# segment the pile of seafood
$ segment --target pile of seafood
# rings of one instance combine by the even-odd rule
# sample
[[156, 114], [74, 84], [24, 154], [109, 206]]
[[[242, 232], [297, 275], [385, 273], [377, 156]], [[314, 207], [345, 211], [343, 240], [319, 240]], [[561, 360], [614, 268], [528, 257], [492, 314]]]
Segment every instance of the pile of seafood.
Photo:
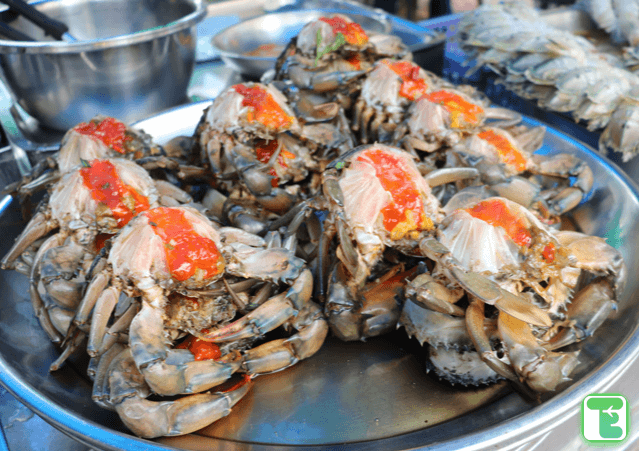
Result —
[[[608, 148], [621, 153], [625, 162], [638, 154], [639, 76], [628, 69], [638, 62], [631, 47], [620, 56], [601, 50], [587, 38], [554, 28], [546, 23], [538, 11], [520, 2], [508, 2], [500, 5], [484, 5], [464, 15], [460, 21], [457, 36], [461, 46], [475, 62], [475, 69], [484, 65], [497, 73], [505, 87], [523, 98], [534, 100], [542, 108], [563, 113], [570, 113], [576, 121], [584, 121], [590, 131], [601, 131], [599, 146], [602, 152]], [[607, 2], [589, 2], [600, 6]]]
[[414, 64], [403, 43], [393, 36], [371, 36], [345, 16], [336, 15], [309, 22], [281, 55], [272, 81], [231, 85], [204, 112], [194, 134], [160, 146], [151, 137], [112, 118], [97, 117], [67, 132], [57, 155], [37, 167], [32, 175], [10, 188], [23, 201], [46, 187], [46, 196], [1, 265], [27, 275], [35, 316], [62, 353], [50, 366], [53, 372], [75, 353], [87, 353], [95, 403], [117, 412], [127, 428], [143, 438], [185, 434], [202, 428], [227, 414], [259, 381], [258, 375], [283, 370], [318, 352], [329, 332], [343, 341], [367, 340], [401, 327], [420, 342], [429, 356], [429, 368], [449, 384], [480, 385], [506, 379], [527, 396], [552, 391], [567, 380], [578, 363], [578, 352], [565, 347], [590, 337], [615, 309], [623, 291], [626, 274], [622, 254], [600, 238], [572, 230], [563, 220], [591, 191], [594, 176], [586, 163], [569, 154], [537, 155], [546, 129], [523, 126], [520, 114], [493, 106], [471, 86], [454, 86]]

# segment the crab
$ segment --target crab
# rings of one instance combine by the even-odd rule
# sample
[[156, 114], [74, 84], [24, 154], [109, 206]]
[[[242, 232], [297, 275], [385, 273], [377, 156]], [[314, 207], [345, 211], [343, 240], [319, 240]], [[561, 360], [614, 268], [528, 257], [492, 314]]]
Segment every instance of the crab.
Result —
[[[429, 281], [415, 280], [410, 291], [412, 303], [406, 305], [401, 321], [411, 335], [436, 347], [453, 348], [456, 352], [436, 353], [438, 375], [447, 378], [442, 362], [446, 363], [448, 369], [457, 371], [451, 377], [452, 382], [481, 383], [495, 379], [496, 375], [512, 380], [535, 392], [551, 391], [566, 380], [576, 365], [578, 353], [554, 351], [591, 336], [615, 308], [625, 283], [625, 266], [620, 253], [600, 239], [575, 232], [555, 232], [547, 227], [525, 208], [504, 198], [490, 198], [454, 211], [443, 220], [439, 232], [439, 240], [450, 252], [451, 257], [467, 270], [490, 278], [502, 288], [526, 300], [528, 305], [535, 306], [552, 321], [538, 324], [518, 316], [517, 312], [500, 309], [495, 320], [492, 314], [486, 317], [485, 302], [472, 293], [465, 311], [456, 304], [460, 296], [434, 294]], [[452, 364], [458, 354], [468, 360], [468, 351], [478, 352], [472, 372], [461, 375], [460, 368]], [[445, 276], [449, 268], [435, 268], [435, 277]], [[489, 372], [476, 362], [478, 356], [495, 374]], [[467, 246], [470, 241], [486, 243], [480, 247]]]
[[276, 62], [274, 80], [288, 80], [299, 90], [322, 94], [327, 102], [336, 102], [343, 108], [348, 109], [352, 101], [351, 97], [359, 91], [359, 80], [372, 66], [373, 62], [379, 59], [390, 57], [410, 59], [412, 55], [398, 36], [368, 33], [359, 25], [346, 16], [336, 14], [328, 17], [322, 17], [306, 24], [297, 36], [293, 38]]
[[503, 108], [492, 107], [487, 100], [470, 86], [460, 86], [456, 88], [443, 86], [439, 86], [415, 100], [409, 108], [405, 122], [398, 127], [393, 138], [395, 142], [410, 151], [434, 152], [445, 146], [449, 147], [454, 145], [489, 121], [493, 126], [508, 127], [520, 123], [522, 119], [521, 115], [511, 110]]
[[[403, 304], [402, 291], [407, 280], [421, 271], [415, 267], [426, 257], [438, 260], [452, 268], [453, 277], [466, 287], [470, 287], [481, 294], [485, 285], [489, 284], [491, 297], [497, 289], [478, 275], [468, 275], [456, 264], [434, 256], [439, 250], [426, 254], [422, 248], [433, 238], [442, 215], [438, 201], [431, 193], [429, 185], [419, 172], [413, 158], [401, 149], [376, 144], [356, 148], [331, 163], [323, 175], [324, 198], [319, 198], [313, 208], [327, 210], [322, 240], [329, 243], [336, 236], [336, 262], [322, 262], [323, 255], [317, 263], [319, 275], [325, 266], [330, 269], [325, 310], [333, 332], [344, 340], [358, 340], [384, 333], [395, 327]], [[508, 309], [514, 295], [504, 300], [504, 308]], [[320, 244], [320, 255], [328, 246]]]
[[[4, 269], [15, 269], [30, 275], [30, 292], [36, 315], [53, 342], [59, 343], [62, 335], [68, 330], [69, 321], [81, 298], [85, 282], [84, 277], [93, 259], [106, 239], [115, 233], [138, 213], [159, 204], [159, 195], [155, 184], [146, 171], [131, 161], [121, 159], [84, 161], [83, 165], [68, 173], [52, 188], [49, 200], [31, 220], [1, 262]], [[38, 250], [30, 265], [18, 259], [29, 248]], [[54, 230], [58, 231], [41, 243], [41, 239]]]
[[372, 71], [368, 73], [361, 86], [361, 93], [354, 107], [354, 114], [352, 128], [360, 133], [360, 140], [363, 144], [373, 140], [385, 142], [390, 141], [395, 129], [403, 120], [408, 106], [423, 95], [431, 91], [444, 82], [411, 61], [383, 59], [375, 63]]
[[[135, 161], [146, 169], [167, 168], [176, 172], [193, 172], [193, 176], [202, 172], [194, 167], [184, 165], [187, 158], [186, 151], [178, 142], [170, 143], [163, 147], [154, 143], [150, 135], [141, 130], [132, 128], [114, 118], [98, 115], [89, 121], [77, 125], [66, 132], [61, 141], [59, 152], [40, 161], [26, 178], [5, 188], [5, 192], [17, 193], [23, 203], [27, 203], [31, 195], [51, 184], [55, 183], [64, 175], [79, 166], [81, 162], [101, 158], [124, 158]], [[166, 190], [172, 189], [169, 183], [160, 181]]]
[[[89, 340], [88, 351], [92, 357], [105, 356], [112, 346], [103, 346], [109, 319], [122, 292], [132, 298], [140, 298], [141, 307], [130, 322], [128, 333], [131, 358], [151, 392], [165, 396], [200, 393], [218, 385], [241, 368], [252, 375], [281, 370], [315, 353], [323, 342], [328, 329], [318, 306], [311, 301], [312, 277], [309, 270], [303, 269], [303, 261], [287, 248], [266, 248], [262, 238], [234, 228], [217, 228], [201, 213], [188, 207], [158, 207], [144, 212], [131, 221], [113, 240], [105, 268], [91, 280], [82, 303], [93, 307], [92, 331], [95, 341]], [[167, 311], [173, 295], [193, 298], [197, 309], [205, 307], [208, 298], [224, 297], [242, 311], [252, 310], [244, 316], [229, 323], [228, 302], [223, 302], [227, 307], [214, 306], [212, 316], [194, 321], [192, 315], [173, 315], [169, 320], [173, 332], [166, 333]], [[222, 354], [214, 358], [199, 360], [190, 351], [172, 345], [176, 323], [179, 330], [192, 334], [204, 341], [231, 344], [219, 347]], [[132, 403], [142, 410], [148, 392], [139, 387], [120, 399], [110, 400], [126, 425], [134, 421]], [[288, 338], [271, 341], [252, 348], [256, 340], [281, 325], [298, 331]], [[192, 432], [192, 428], [182, 428], [167, 411], [157, 411], [155, 421], [169, 424], [181, 434]], [[189, 405], [196, 404], [206, 409], [202, 395], [195, 395], [187, 400], [183, 398], [174, 402]], [[247, 301], [250, 288], [257, 288], [257, 306]], [[271, 290], [276, 292], [281, 283], [290, 287], [281, 293], [269, 296]], [[133, 374], [121, 374], [117, 376], [129, 381]], [[238, 285], [241, 281], [244, 286], [241, 293]]]
[[573, 209], [583, 200], [590, 191], [594, 181], [592, 170], [584, 161], [573, 155], [562, 153], [551, 155], [531, 153], [540, 147], [545, 131], [544, 127], [520, 127], [510, 128], [511, 132], [498, 127], [484, 127], [456, 145], [448, 155], [454, 160], [449, 166], [470, 166], [479, 169], [479, 180], [499, 195], [515, 201], [527, 208], [535, 210], [542, 219], [549, 224], [560, 224], [560, 216]]

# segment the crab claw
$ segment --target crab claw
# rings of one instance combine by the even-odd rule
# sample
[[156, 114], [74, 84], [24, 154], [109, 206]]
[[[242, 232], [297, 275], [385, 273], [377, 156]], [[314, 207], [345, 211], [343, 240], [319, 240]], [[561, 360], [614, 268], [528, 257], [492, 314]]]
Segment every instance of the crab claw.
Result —
[[142, 375], [138, 371], [129, 350], [125, 349], [114, 359], [109, 368], [109, 377], [110, 401], [125, 425], [138, 436], [146, 438], [181, 435], [196, 431], [229, 414], [232, 407], [250, 390], [252, 383], [249, 378], [245, 378], [239, 385], [226, 392], [203, 393], [188, 396], [172, 401], [166, 401], [156, 402], [145, 399], [150, 393]]
[[578, 363], [577, 357], [580, 352], [564, 353], [550, 352], [539, 344], [537, 339], [535, 338], [529, 325], [501, 311], [498, 318], [498, 329], [513, 367], [519, 376], [520, 380], [537, 392], [544, 392], [553, 391], [560, 383], [570, 380], [568, 376]]
[[573, 299], [568, 307], [566, 315], [567, 319], [563, 323], [559, 325], [560, 331], [550, 339], [546, 347], [551, 350], [558, 349], [573, 343], [578, 342], [592, 335], [595, 331], [609, 316], [612, 312], [616, 310], [617, 304], [613, 299], [614, 295], [613, 290], [609, 282], [604, 279], [599, 279], [581, 290]]

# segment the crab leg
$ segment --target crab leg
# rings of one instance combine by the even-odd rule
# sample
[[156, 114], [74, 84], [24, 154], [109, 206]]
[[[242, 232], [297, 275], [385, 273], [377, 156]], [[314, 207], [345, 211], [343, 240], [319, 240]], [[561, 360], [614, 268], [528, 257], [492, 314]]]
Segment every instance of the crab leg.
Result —
[[617, 305], [614, 300], [614, 292], [609, 282], [604, 279], [599, 279], [581, 290], [572, 300], [567, 309], [567, 320], [558, 326], [562, 329], [550, 339], [545, 347], [551, 350], [558, 349], [573, 343], [578, 342], [592, 335], [595, 331], [609, 316], [616, 309]]
[[139, 311], [139, 304], [136, 303], [129, 306], [123, 315], [115, 321], [111, 327], [106, 332], [97, 353], [98, 356], [110, 349], [113, 345], [119, 341], [124, 341], [125, 337], [128, 343], [128, 331], [131, 321]]
[[414, 302], [424, 308], [432, 310], [449, 315], [463, 317], [465, 313], [464, 309], [454, 304], [461, 298], [453, 292], [437, 281], [428, 274], [424, 273], [419, 275], [408, 284], [405, 291], [406, 297], [414, 300]]
[[0, 267], [3, 269], [13, 269], [15, 259], [21, 254], [34, 242], [47, 234], [57, 227], [57, 222], [50, 219], [47, 214], [43, 212], [38, 212], [32, 219], [17, 239], [13, 246], [5, 256], [0, 263]]
[[484, 330], [484, 322], [485, 318], [484, 309], [484, 303], [476, 298], [472, 298], [466, 312], [466, 323], [468, 331], [475, 347], [483, 361], [493, 370], [504, 377], [517, 382], [518, 378], [511, 366], [500, 360], [492, 349], [489, 339]]
[[96, 276], [91, 282], [87, 288], [84, 296], [80, 304], [77, 309], [73, 320], [73, 324], [80, 329], [84, 330], [90, 315], [96, 303], [109, 284], [111, 279], [110, 275], [106, 272], [103, 271]]
[[252, 385], [250, 379], [245, 378], [242, 383], [227, 392], [204, 393], [187, 396], [173, 401], [154, 402], [145, 399], [148, 394], [148, 387], [144, 382], [144, 378], [138, 371], [128, 349], [125, 349], [114, 359], [109, 368], [109, 378], [110, 400], [121, 419], [128, 428], [140, 437], [149, 438], [181, 435], [193, 432], [206, 426], [229, 414], [232, 407], [247, 394]]
[[124, 351], [125, 347], [120, 344], [116, 344], [98, 358], [97, 359], [98, 362], [95, 371], [94, 382], [92, 392], [92, 400], [101, 407], [111, 411], [115, 410], [113, 405], [109, 401], [109, 367], [112, 361]]
[[487, 120], [493, 120], [490, 125], [496, 127], [504, 128], [512, 126], [519, 124], [522, 120], [522, 116], [514, 111], [506, 108], [494, 107], [489, 108], [485, 109], [486, 116], [485, 116]]
[[260, 336], [278, 327], [299, 313], [302, 308], [307, 305], [310, 300], [312, 292], [312, 273], [308, 270], [304, 270], [286, 293], [282, 293], [270, 299], [256, 309], [235, 322], [205, 334], [199, 335], [197, 337], [207, 341], [218, 342], [233, 341], [237, 339]]
[[249, 374], [264, 374], [279, 371], [294, 365], [298, 362], [311, 356], [317, 352], [323, 344], [328, 332], [328, 327], [320, 307], [315, 302], [310, 301], [288, 324], [300, 332], [286, 339], [273, 340], [264, 344], [248, 350], [244, 353], [244, 360], [242, 366]]
[[62, 353], [60, 355], [49, 367], [49, 371], [52, 372], [56, 371], [61, 368], [64, 363], [80, 346], [86, 337], [86, 335], [81, 331], [77, 331], [71, 342], [67, 342]]
[[534, 336], [529, 325], [501, 311], [498, 318], [498, 329], [510, 360], [521, 381], [525, 383], [537, 392], [543, 392], [552, 391], [562, 382], [569, 380], [568, 376], [578, 363], [577, 357], [580, 352], [564, 353], [550, 352], [540, 345]]
[[92, 357], [99, 356], [98, 352], [102, 346], [103, 341], [107, 330], [107, 326], [120, 296], [121, 291], [118, 287], [111, 286], [102, 292], [97, 301], [93, 310], [87, 348], [87, 353]]
[[450, 251], [435, 238], [426, 238], [420, 242], [420, 249], [424, 255], [442, 264], [448, 269], [455, 280], [470, 294], [478, 298], [482, 301], [499, 309], [528, 323], [543, 327], [550, 327], [552, 322], [547, 312], [531, 304], [526, 300], [515, 295], [502, 288], [496, 283], [484, 276], [464, 270], [456, 259], [450, 255]]
[[[145, 300], [140, 311], [131, 322], [129, 333], [131, 353], [145, 380], [154, 392], [163, 395], [171, 395], [201, 392], [217, 385], [228, 379], [233, 373], [239, 369], [241, 361], [237, 356], [229, 354], [226, 361], [205, 360], [195, 361], [192, 353], [188, 350], [176, 349], [171, 349], [167, 346], [164, 332], [163, 309], [154, 306]], [[147, 295], [153, 290], [147, 290]]]
[[38, 251], [34, 259], [34, 263], [31, 269], [29, 289], [32, 304], [35, 314], [39, 321], [42, 327], [49, 336], [52, 342], [59, 343], [62, 339], [62, 335], [54, 325], [43, 301], [38, 292], [37, 286], [39, 281], [39, 276], [37, 269], [43, 256], [48, 250], [61, 245], [64, 241], [66, 234], [60, 233], [52, 236], [44, 242]]

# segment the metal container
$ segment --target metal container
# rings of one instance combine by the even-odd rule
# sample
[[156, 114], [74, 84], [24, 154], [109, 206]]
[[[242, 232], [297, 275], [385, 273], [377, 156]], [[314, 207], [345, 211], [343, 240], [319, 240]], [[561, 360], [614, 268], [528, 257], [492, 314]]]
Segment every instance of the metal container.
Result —
[[[242, 74], [259, 79], [263, 73], [274, 67], [277, 57], [293, 37], [297, 36], [305, 24], [326, 15], [337, 13], [343, 14], [360, 24], [367, 32], [389, 33], [391, 29], [390, 24], [383, 15], [374, 13], [362, 14], [338, 10], [330, 10], [307, 10], [283, 13], [274, 13], [247, 20], [226, 29], [214, 36], [212, 42], [213, 46], [219, 50], [222, 60], [231, 67]], [[267, 56], [249, 55], [262, 46], [275, 46], [275, 52]]]
[[15, 101], [29, 114], [45, 126], [59, 130], [66, 130], [98, 113], [116, 117], [125, 122], [132, 122], [186, 101], [186, 91], [194, 66], [197, 23], [205, 17], [206, 11], [200, 0], [68, 0], [64, 1], [48, 0], [32, 3], [38, 10], [68, 25], [70, 34], [80, 41], [76, 42], [55, 41], [45, 37], [42, 30], [22, 17], [17, 18], [7, 9], [0, 13], [0, 19], [37, 40], [37, 42], [0, 40], [0, 67], [5, 82], [12, 92]]
[[[401, 331], [364, 342], [343, 343], [331, 337], [318, 354], [286, 370], [257, 378], [254, 389], [224, 418], [195, 434], [149, 441], [130, 436], [115, 413], [101, 409], [91, 401], [91, 384], [84, 374], [84, 361], [77, 359], [55, 373], [48, 373], [48, 365], [59, 355], [36, 321], [28, 296], [28, 278], [11, 271], [0, 272], [0, 383], [48, 422], [91, 447], [107, 450], [223, 449], [227, 451], [254, 450], [265, 451], [293, 447], [299, 450], [338, 449], [347, 451], [425, 448], [432, 450], [528, 450], [543, 442], [537, 449], [576, 450], [579, 443], [578, 408], [585, 395], [607, 391], [634, 368], [639, 350], [639, 312], [637, 294], [639, 279], [630, 277], [617, 313], [603, 324], [594, 336], [573, 347], [582, 351], [572, 381], [559, 387], [558, 392], [543, 396], [541, 404], [529, 403], [503, 383], [479, 388], [452, 387], [424, 373], [424, 351]], [[623, 253], [630, 275], [639, 272], [639, 189], [613, 164], [579, 142], [550, 128], [540, 152], [577, 154], [593, 169], [595, 184], [589, 199], [573, 212], [574, 222], [586, 233], [605, 237]], [[208, 101], [177, 108], [136, 124], [163, 143], [178, 135], [191, 135]], [[1, 256], [5, 253], [23, 226], [17, 206], [0, 200]], [[0, 187], [17, 177], [15, 163], [8, 152], [0, 153]], [[528, 118], [524, 123], [529, 126], [540, 124]]]

